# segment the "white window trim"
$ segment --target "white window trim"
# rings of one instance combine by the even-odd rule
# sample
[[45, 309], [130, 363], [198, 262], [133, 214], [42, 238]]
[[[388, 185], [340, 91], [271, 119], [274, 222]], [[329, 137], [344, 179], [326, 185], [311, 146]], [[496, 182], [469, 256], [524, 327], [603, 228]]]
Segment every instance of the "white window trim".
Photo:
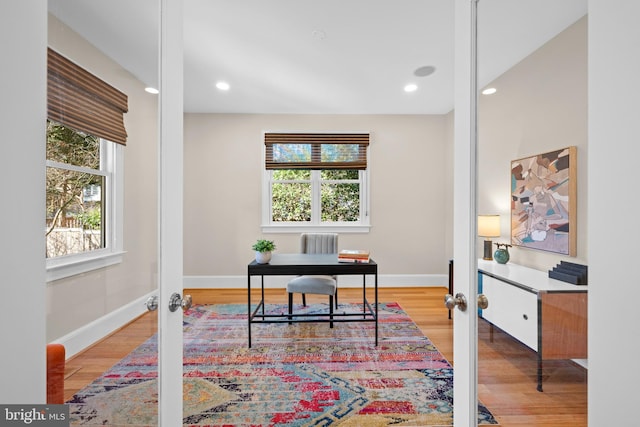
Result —
[[85, 253], [53, 258], [46, 260], [46, 282], [62, 279], [102, 268], [122, 262], [124, 252], [123, 248], [124, 182], [123, 176], [124, 170], [124, 146], [101, 139], [101, 160], [106, 166], [103, 170], [107, 170], [106, 179], [106, 186], [107, 190], [105, 195], [107, 208], [105, 224], [107, 228], [105, 248]]

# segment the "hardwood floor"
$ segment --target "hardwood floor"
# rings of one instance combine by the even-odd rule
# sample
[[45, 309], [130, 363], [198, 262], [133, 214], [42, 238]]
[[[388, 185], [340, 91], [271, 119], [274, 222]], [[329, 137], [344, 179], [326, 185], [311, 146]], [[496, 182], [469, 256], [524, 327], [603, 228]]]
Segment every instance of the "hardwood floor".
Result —
[[[537, 392], [537, 358], [535, 353], [494, 327], [493, 340], [489, 336], [489, 328], [483, 320], [479, 320], [479, 398], [490, 410], [502, 426], [537, 426], [542, 427], [587, 426], [587, 375], [585, 369], [570, 361], [545, 361], [543, 367], [543, 392]], [[65, 400], [70, 399], [74, 393], [88, 384], [157, 331], [157, 318], [155, 313], [148, 313], [66, 362]], [[453, 345], [452, 341], [453, 321], [448, 319], [448, 313], [442, 301], [447, 288], [380, 288], [379, 300], [385, 302], [398, 302], [425, 334], [449, 361], [453, 363]], [[211, 290], [191, 289], [183, 293], [192, 295], [194, 304], [205, 304], [246, 303], [246, 291], [242, 289]], [[284, 289], [265, 289], [265, 303], [282, 303], [286, 301]], [[360, 301], [362, 290], [340, 288], [340, 301]], [[307, 295], [307, 303], [325, 302], [326, 296]]]

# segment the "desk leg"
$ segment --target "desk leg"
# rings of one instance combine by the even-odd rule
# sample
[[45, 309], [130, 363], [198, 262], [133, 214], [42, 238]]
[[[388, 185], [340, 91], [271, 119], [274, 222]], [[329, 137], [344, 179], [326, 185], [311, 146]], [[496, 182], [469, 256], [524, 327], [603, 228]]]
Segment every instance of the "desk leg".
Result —
[[542, 357], [543, 351], [542, 328], [542, 321], [543, 317], [542, 312], [542, 297], [540, 293], [538, 293], [537, 307], [538, 321], [538, 345], [537, 352], [538, 358], [537, 377], [538, 383], [537, 387], [537, 391], [541, 392], [543, 391], [542, 384], [543, 364]]
[[543, 391], [542, 382], [542, 375], [543, 369], [542, 354], [539, 350], [538, 357], [537, 380], [538, 380], [537, 391], [541, 392]]
[[[262, 311], [263, 317], [265, 313], [265, 305], [264, 286], [264, 276], [261, 276], [261, 297], [262, 307]], [[264, 321], [264, 317], [262, 318]]]
[[247, 290], [248, 300], [247, 304], [248, 308], [248, 347], [251, 348], [251, 277], [252, 276], [248, 275], [248, 288]]
[[363, 319], [366, 319], [367, 306], [366, 301], [367, 301], [366, 296], [366, 276], [364, 273], [363, 276]]
[[378, 345], [378, 276], [376, 271], [374, 282], [375, 280], [374, 286], [375, 284], [375, 342], [376, 348]]

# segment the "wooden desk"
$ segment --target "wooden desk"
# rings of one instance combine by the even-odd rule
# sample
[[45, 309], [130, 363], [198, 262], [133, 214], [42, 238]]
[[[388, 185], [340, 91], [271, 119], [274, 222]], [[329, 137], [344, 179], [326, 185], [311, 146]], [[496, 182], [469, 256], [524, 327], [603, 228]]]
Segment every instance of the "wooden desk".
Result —
[[542, 391], [542, 364], [544, 359], [587, 359], [587, 287], [583, 285], [575, 285], [549, 278], [548, 273], [511, 263], [501, 264], [492, 261], [478, 260], [479, 278], [478, 288], [488, 299], [490, 307], [480, 312], [480, 316], [537, 352], [538, 358], [538, 391]]
[[[345, 322], [350, 321], [375, 322], [375, 345], [378, 346], [378, 287], [377, 264], [372, 259], [367, 263], [344, 263], [338, 262], [337, 254], [273, 254], [271, 261], [267, 264], [259, 264], [254, 260], [248, 264], [248, 271], [247, 275], [248, 281], [247, 293], [248, 297], [248, 346], [251, 347], [251, 324], [256, 323], [322, 322]], [[363, 275], [363, 313], [344, 313], [334, 312], [331, 320], [328, 313], [324, 316], [299, 314], [295, 315], [298, 319], [289, 320], [288, 315], [266, 314], [264, 305], [264, 276], [294, 275]], [[251, 276], [261, 276], [261, 299], [257, 307], [252, 312], [251, 307]], [[373, 308], [367, 301], [366, 275], [373, 275], [375, 300]]]

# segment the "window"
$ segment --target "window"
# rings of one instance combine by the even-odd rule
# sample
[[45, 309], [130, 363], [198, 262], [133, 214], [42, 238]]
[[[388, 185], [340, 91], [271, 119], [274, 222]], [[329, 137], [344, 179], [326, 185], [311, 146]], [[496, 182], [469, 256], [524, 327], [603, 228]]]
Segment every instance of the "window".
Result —
[[119, 168], [122, 146], [92, 135], [77, 131], [61, 124], [49, 120], [47, 124], [46, 199], [46, 254], [49, 279], [60, 278], [108, 265], [119, 261], [116, 256], [122, 252], [121, 244], [122, 222], [117, 208], [122, 197], [115, 194], [121, 173]]
[[368, 170], [367, 163], [369, 134], [333, 134], [265, 133], [265, 163], [263, 225], [264, 230], [290, 231], [294, 232], [332, 229], [338, 231], [367, 232], [369, 227], [368, 202]]
[[47, 91], [48, 115], [46, 141], [46, 201], [45, 226], [47, 269], [47, 281], [54, 280], [113, 264], [121, 261], [122, 249], [122, 205], [123, 193], [121, 164], [126, 136], [123, 115], [127, 110], [127, 97], [95, 76], [50, 49], [48, 53], [48, 82]]

